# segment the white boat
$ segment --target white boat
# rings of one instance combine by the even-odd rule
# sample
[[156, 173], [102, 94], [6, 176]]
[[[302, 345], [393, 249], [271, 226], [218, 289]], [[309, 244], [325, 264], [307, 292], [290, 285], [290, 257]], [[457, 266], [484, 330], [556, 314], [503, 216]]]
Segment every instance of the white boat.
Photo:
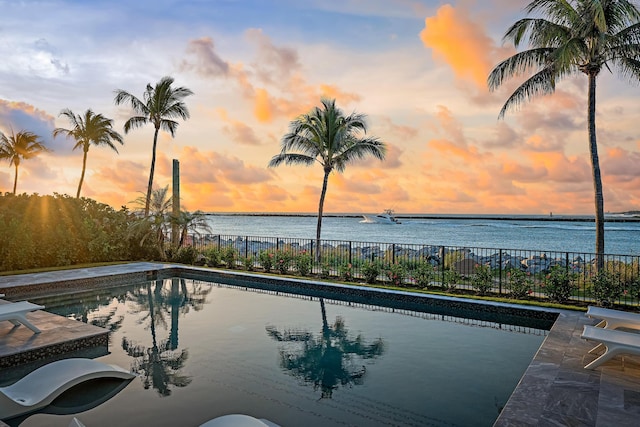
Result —
[[381, 213], [377, 215], [363, 215], [363, 219], [360, 223], [370, 223], [391, 224], [402, 224], [393, 214], [393, 210], [387, 209]]

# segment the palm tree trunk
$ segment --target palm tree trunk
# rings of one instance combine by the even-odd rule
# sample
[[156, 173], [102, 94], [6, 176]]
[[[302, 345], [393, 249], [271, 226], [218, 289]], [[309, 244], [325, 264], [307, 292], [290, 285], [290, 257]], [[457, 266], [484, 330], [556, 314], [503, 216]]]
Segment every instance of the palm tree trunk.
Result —
[[321, 251], [320, 242], [323, 211], [324, 202], [328, 183], [328, 179], [331, 169], [324, 169], [324, 176], [322, 189], [319, 204], [317, 225], [316, 238], [316, 258], [319, 262], [321, 259]]
[[596, 267], [598, 271], [602, 269], [604, 265], [604, 251], [605, 247], [604, 234], [604, 202], [601, 175], [597, 147], [595, 118], [596, 110], [596, 73], [588, 73], [589, 80], [588, 97], [588, 129], [589, 143], [595, 199], [596, 256]]
[[80, 196], [82, 185], [85, 174], [87, 157], [88, 147], [87, 145], [84, 150], [83, 161], [83, 165], [80, 179], [77, 191], [76, 199], [77, 198], [81, 197]]
[[14, 184], [13, 189], [13, 195], [17, 194], [16, 193], [17, 184], [18, 174], [18, 169], [19, 165], [16, 161], [15, 166]]
[[145, 205], [145, 217], [148, 217], [149, 213], [151, 195], [152, 191], [154, 174], [156, 155], [156, 151], [157, 141], [159, 130], [159, 126], [156, 126], [154, 136], [152, 151], [152, 158], [151, 162], [149, 179], [146, 198]]

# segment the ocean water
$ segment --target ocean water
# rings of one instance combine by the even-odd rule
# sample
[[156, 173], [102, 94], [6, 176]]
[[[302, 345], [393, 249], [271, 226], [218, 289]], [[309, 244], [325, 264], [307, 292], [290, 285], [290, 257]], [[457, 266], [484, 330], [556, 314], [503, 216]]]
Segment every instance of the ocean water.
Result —
[[[595, 224], [589, 221], [536, 219], [479, 217], [469, 218], [401, 218], [402, 224], [361, 223], [362, 217], [331, 216], [323, 218], [321, 239], [330, 240], [457, 246], [475, 248], [515, 249], [593, 253], [595, 249]], [[267, 215], [226, 215], [216, 214], [207, 216], [213, 234], [261, 237], [304, 238], [315, 239], [317, 216]], [[640, 255], [640, 222], [605, 222], [605, 253], [619, 255]]]

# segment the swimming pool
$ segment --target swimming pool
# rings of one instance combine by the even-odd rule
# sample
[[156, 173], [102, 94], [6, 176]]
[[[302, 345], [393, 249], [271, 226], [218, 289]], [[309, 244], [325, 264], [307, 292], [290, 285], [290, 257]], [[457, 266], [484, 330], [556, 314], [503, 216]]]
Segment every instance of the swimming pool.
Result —
[[[429, 426], [491, 426], [547, 333], [537, 328], [371, 305], [180, 278], [169, 278], [66, 296], [41, 298], [33, 301], [46, 305], [49, 311], [111, 328], [110, 354], [98, 360], [137, 370], [140, 376], [102, 405], [75, 415], [88, 426], [138, 425], [169, 426], [196, 426], [212, 418], [229, 413], [243, 413], [270, 420], [283, 426], [384, 425]], [[32, 414], [20, 426], [67, 426], [73, 415]]]

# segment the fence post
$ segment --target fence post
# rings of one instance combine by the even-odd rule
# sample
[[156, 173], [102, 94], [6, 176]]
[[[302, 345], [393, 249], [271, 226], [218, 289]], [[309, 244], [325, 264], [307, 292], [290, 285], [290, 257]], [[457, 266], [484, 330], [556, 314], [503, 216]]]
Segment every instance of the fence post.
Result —
[[248, 258], [248, 236], [245, 236], [245, 258]]
[[503, 267], [502, 254], [502, 249], [500, 249], [499, 254], [499, 294], [502, 294], [502, 274], [503, 270], [502, 265]]
[[441, 245], [439, 252], [440, 252], [440, 256], [441, 276], [442, 285], [444, 288], [445, 284], [445, 247]]
[[395, 243], [392, 243], [391, 249], [392, 253], [392, 258], [391, 256], [392, 264], [395, 264]]
[[352, 264], [352, 243], [353, 242], [349, 241], [349, 248], [348, 263], [351, 264]]

